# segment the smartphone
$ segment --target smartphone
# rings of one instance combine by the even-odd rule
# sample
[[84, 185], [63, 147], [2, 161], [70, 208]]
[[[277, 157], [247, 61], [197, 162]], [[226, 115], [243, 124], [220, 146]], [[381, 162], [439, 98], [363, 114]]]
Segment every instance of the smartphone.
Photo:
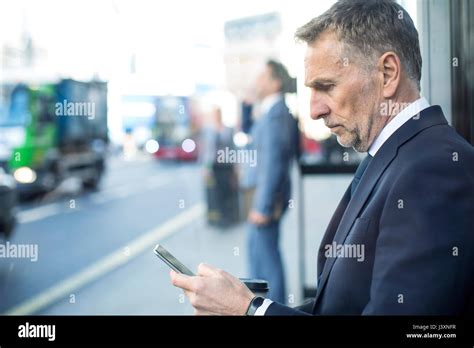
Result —
[[157, 244], [154, 249], [154, 253], [164, 262], [172, 269], [178, 273], [181, 273], [190, 276], [194, 276], [195, 274], [185, 266], [178, 260], [169, 252], [162, 246], [159, 244]]

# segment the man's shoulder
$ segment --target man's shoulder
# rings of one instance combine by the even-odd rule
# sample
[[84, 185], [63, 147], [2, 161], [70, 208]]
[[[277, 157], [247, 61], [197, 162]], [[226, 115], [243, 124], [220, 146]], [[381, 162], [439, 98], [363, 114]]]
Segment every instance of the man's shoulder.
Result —
[[463, 138], [449, 125], [438, 125], [424, 129], [408, 141], [403, 144], [399, 147], [398, 156], [405, 158], [412, 158], [418, 162], [442, 160], [448, 155], [449, 155], [456, 160], [456, 154], [462, 152], [467, 158], [463, 159], [474, 159], [474, 147]]
[[424, 175], [437, 176], [441, 179], [444, 176], [453, 176], [457, 177], [466, 175], [472, 180], [474, 180], [474, 147], [458, 134], [451, 126], [445, 125], [438, 125], [424, 129], [399, 147], [392, 168], [396, 170], [398, 176], [411, 176], [423, 173]]
[[282, 98], [272, 106], [268, 112], [269, 119], [270, 118], [275, 118], [286, 117], [289, 113], [290, 115], [289, 109], [284, 99], [285, 98]]

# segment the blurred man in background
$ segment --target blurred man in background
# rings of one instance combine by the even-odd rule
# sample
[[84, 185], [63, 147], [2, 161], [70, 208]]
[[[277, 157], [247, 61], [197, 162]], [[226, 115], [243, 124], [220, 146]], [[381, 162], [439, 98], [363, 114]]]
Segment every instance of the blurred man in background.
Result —
[[281, 219], [287, 207], [290, 197], [290, 167], [298, 145], [296, 134], [296, 121], [289, 112], [284, 100], [284, 94], [290, 82], [290, 77], [285, 67], [279, 62], [269, 60], [255, 82], [256, 95], [259, 102], [258, 116], [253, 125], [250, 136], [251, 150], [255, 150], [257, 155], [257, 165], [246, 172], [243, 179], [246, 183], [247, 191], [247, 201], [251, 201], [251, 207], [248, 216], [248, 252], [249, 274], [250, 278], [257, 278], [267, 280], [270, 286], [269, 298], [285, 304], [285, 281], [282, 260], [279, 248], [279, 228]]
[[212, 111], [202, 133], [203, 145], [201, 159], [204, 169], [204, 178], [206, 186], [207, 210], [208, 223], [220, 227], [226, 227], [237, 222], [239, 214], [238, 203], [238, 188], [236, 172], [233, 163], [229, 163], [225, 161], [219, 161], [218, 152], [233, 149], [233, 129], [225, 126], [222, 121], [222, 112], [220, 108], [216, 106]]

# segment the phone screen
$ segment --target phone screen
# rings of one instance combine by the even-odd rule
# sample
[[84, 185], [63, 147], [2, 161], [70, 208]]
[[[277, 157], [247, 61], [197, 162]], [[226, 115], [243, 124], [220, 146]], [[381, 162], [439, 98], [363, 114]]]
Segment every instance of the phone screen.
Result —
[[159, 244], [157, 244], [154, 250], [154, 253], [172, 269], [177, 272], [180, 273], [191, 276], [192, 276], [196, 275], [191, 271], [178, 260], [175, 257]]

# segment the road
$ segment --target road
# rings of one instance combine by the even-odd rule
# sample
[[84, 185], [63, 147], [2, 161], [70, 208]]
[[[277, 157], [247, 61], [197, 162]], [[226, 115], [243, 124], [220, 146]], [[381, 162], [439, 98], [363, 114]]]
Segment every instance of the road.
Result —
[[[39, 202], [30, 202], [21, 206], [18, 215], [20, 223], [11, 240], [11, 244], [33, 244], [38, 246], [38, 261], [32, 262], [28, 259], [0, 259], [0, 311], [5, 312], [52, 289], [65, 280], [85, 270], [97, 272], [91, 265], [100, 266], [100, 261], [117, 251], [123, 251], [124, 260], [118, 259], [99, 274], [76, 280], [75, 286], [66, 288], [69, 292], [58, 295], [66, 295], [62, 300], [51, 295], [27, 310], [36, 313], [48, 313], [65, 300], [70, 306], [55, 313], [113, 313], [117, 307], [102, 308], [101, 300], [85, 301], [80, 291], [90, 286], [95, 286], [105, 277], [124, 272], [119, 268], [129, 264], [144, 262], [148, 267], [149, 274], [120, 274], [122, 289], [133, 283], [136, 290], [141, 281], [140, 276], [145, 276], [149, 283], [156, 274], [164, 274], [165, 269], [151, 252], [152, 247], [147, 247], [155, 241], [152, 237], [138, 256], [133, 249], [133, 242], [168, 221], [180, 221], [179, 216], [194, 208], [194, 216], [185, 217], [178, 230], [170, 231], [175, 234], [192, 233], [202, 222], [202, 189], [198, 166], [191, 164], [159, 164], [152, 160], [143, 158], [131, 162], [116, 160], [110, 164], [101, 189], [95, 193], [62, 194]], [[187, 253], [180, 252], [190, 245], [177, 243], [172, 249], [192, 266], [194, 260]], [[105, 285], [103, 295], [117, 293], [117, 287]], [[136, 297], [140, 300], [140, 294], [135, 290]], [[155, 279], [157, 284], [165, 280]]]

